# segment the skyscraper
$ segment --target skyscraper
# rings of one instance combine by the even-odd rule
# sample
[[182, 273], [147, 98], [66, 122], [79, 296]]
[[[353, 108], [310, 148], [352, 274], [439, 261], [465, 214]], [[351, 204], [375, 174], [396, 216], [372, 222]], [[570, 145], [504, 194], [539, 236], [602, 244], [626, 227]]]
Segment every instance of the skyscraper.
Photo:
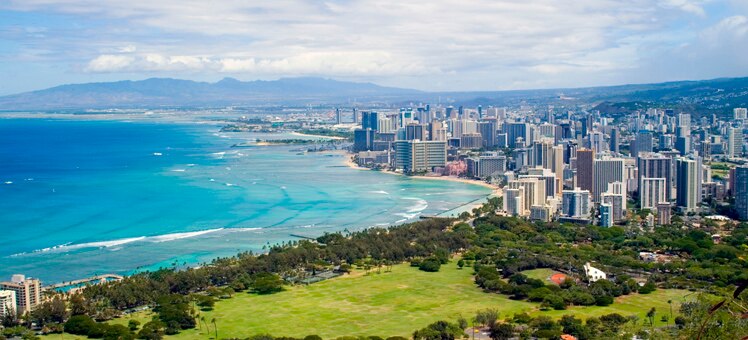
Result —
[[[606, 158], [602, 159], [594, 160], [593, 189], [593, 199], [595, 203], [600, 202], [600, 195], [607, 190], [610, 183], [617, 182], [626, 183], [625, 174], [625, 163], [623, 159], [617, 158]], [[627, 191], [623, 190], [624, 194]]]
[[545, 183], [543, 180], [536, 178], [522, 178], [508, 183], [506, 187], [512, 189], [523, 188], [523, 204], [524, 202], [523, 211], [524, 211], [523, 216], [526, 216], [529, 212], [532, 205], [544, 205], [546, 200]]
[[634, 142], [634, 146], [631, 149], [631, 155], [636, 158], [640, 152], [653, 152], [653, 136], [651, 131], [641, 130], [637, 134], [636, 138]]
[[613, 215], [612, 217], [613, 211], [612, 213], [613, 208], [611, 204], [603, 203], [602, 203], [599, 208], [600, 216], [600, 226], [605, 227], [612, 227], [613, 225]]
[[735, 108], [733, 109], [734, 115], [734, 119], [739, 120], [743, 120], [748, 119], [748, 109], [746, 108]]
[[11, 291], [15, 292], [16, 306], [16, 312], [23, 314], [32, 311], [41, 301], [41, 285], [39, 279], [27, 278], [23, 275], [17, 274], [12, 276], [11, 282], [0, 282], [0, 290]]
[[698, 178], [696, 161], [685, 158], [679, 158], [676, 160], [677, 176], [677, 194], [676, 203], [678, 207], [688, 212], [695, 211], [699, 205], [700, 188], [698, 188]]
[[368, 129], [356, 129], [354, 132], [354, 140], [353, 151], [356, 152], [365, 151], [369, 151], [373, 149], [374, 138], [375, 134], [372, 129], [366, 128]]
[[640, 179], [640, 209], [655, 209], [659, 203], [667, 202], [665, 193], [667, 189], [666, 180], [665, 178], [651, 178], [645, 177]]
[[336, 108], [335, 111], [336, 124], [341, 124], [342, 122], [342, 116], [340, 108]]
[[497, 127], [495, 121], [489, 121], [482, 121], [478, 123], [478, 132], [481, 134], [483, 147], [492, 148], [496, 146], [497, 140], [496, 133], [497, 135]]
[[395, 142], [395, 149], [396, 153], [395, 160], [395, 167], [406, 172], [429, 171], [436, 167], [443, 167], [446, 163], [446, 142], [441, 141], [400, 140]]
[[610, 144], [609, 148], [611, 152], [616, 153], [620, 152], [619, 149], [619, 142], [620, 144], [619, 137], [619, 131], [617, 127], [613, 127], [611, 130], [610, 135]]
[[578, 149], [576, 152], [577, 159], [576, 163], [577, 167], [577, 186], [582, 189], [591, 192], [593, 191], [593, 184], [594, 174], [593, 170], [594, 156], [594, 151], [589, 149]]
[[748, 166], [741, 166], [735, 168], [734, 175], [735, 173], [734, 187], [732, 188], [735, 198], [735, 207], [739, 216], [740, 220], [748, 220]]
[[406, 132], [406, 140], [425, 140], [424, 127], [424, 125], [412, 123], [408, 124], [405, 128]]
[[728, 145], [727, 156], [730, 158], [737, 158], [742, 156], [743, 142], [744, 144], [743, 128], [731, 127], [728, 130]]
[[573, 190], [563, 190], [562, 197], [562, 213], [565, 217], [578, 218], [588, 218], [590, 215], [590, 196], [589, 192], [580, 188], [576, 188]]
[[[673, 181], [672, 170], [672, 160], [671, 158], [658, 153], [640, 153], [637, 159], [638, 179], [639, 188], [641, 189], [641, 183], [643, 178], [664, 178], [666, 187], [665, 192], [665, 200], [669, 201], [673, 199], [672, 192]], [[654, 202], [655, 204], [661, 202]]]
[[378, 131], [378, 113], [373, 111], [363, 111], [361, 112], [362, 118], [361, 122], [362, 124], [362, 129], [370, 129], [374, 131]]

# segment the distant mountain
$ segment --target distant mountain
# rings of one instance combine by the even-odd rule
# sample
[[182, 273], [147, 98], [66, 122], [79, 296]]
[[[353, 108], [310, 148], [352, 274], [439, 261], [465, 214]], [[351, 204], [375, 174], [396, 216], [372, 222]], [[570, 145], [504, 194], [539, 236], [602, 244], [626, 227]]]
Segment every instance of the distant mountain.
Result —
[[200, 82], [167, 78], [152, 78], [140, 81], [123, 81], [64, 85], [42, 90], [0, 97], [0, 110], [47, 109], [132, 107], [177, 106], [175, 107], [225, 105], [239, 105], [288, 102], [293, 103], [338, 102], [354, 99], [383, 100], [417, 94], [421, 91], [380, 86], [370, 83], [359, 83], [309, 77], [300, 78], [284, 78], [272, 81], [254, 81], [244, 82], [229, 77], [215, 83]]
[[388, 103], [394, 105], [404, 105], [416, 101], [473, 107], [480, 105], [486, 106], [553, 105], [559, 108], [582, 106], [596, 109], [612, 114], [626, 114], [631, 111], [651, 107], [667, 107], [692, 113], [696, 115], [716, 113], [727, 114], [735, 107], [748, 107], [748, 78], [725, 78], [709, 80], [665, 82], [661, 83], [579, 88], [503, 91], [465, 92], [425, 92], [409, 89], [385, 87], [370, 83], [347, 82], [321, 78], [304, 77], [300, 78], [284, 78], [272, 81], [254, 81], [244, 82], [229, 77], [215, 83], [163, 78], [153, 78], [140, 81], [126, 81], [65, 85], [43, 90], [0, 97], [0, 110], [112, 108], [132, 108], [263, 105], [276, 105], [339, 104], [354, 101], [361, 103]]

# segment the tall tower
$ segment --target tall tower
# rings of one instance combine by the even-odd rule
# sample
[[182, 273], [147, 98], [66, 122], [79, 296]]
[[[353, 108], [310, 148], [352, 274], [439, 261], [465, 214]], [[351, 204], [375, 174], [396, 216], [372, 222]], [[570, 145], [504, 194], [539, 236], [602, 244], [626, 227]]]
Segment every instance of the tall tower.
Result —
[[688, 212], [694, 211], [698, 208], [700, 188], [696, 188], [698, 184], [697, 165], [695, 160], [684, 158], [679, 158], [676, 160], [677, 176], [677, 201], [676, 199], [677, 206]]
[[580, 189], [587, 190], [591, 193], [593, 190], [593, 180], [594, 172], [593, 174], [594, 151], [589, 149], [579, 149], [576, 151], [577, 159], [577, 185]]

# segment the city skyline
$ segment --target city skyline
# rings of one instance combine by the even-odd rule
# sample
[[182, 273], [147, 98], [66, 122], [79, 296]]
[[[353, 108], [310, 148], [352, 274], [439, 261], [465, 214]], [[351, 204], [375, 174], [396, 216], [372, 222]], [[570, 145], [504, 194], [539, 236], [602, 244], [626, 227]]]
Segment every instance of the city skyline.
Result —
[[424, 5], [355, 1], [312, 4], [298, 1], [251, 4], [236, 2], [209, 4], [164, 1], [154, 2], [13, 0], [0, 5], [0, 73], [6, 81], [0, 82], [0, 96], [64, 84], [161, 77], [214, 81], [229, 76], [243, 80], [266, 79], [294, 76], [317, 76], [433, 91], [505, 90], [597, 86], [748, 75], [748, 59], [737, 57], [748, 52], [748, 5], [735, 1], [666, 0], [660, 1], [618, 1], [560, 4], [548, 1], [516, 2], [512, 1], [457, 3], [442, 1]]

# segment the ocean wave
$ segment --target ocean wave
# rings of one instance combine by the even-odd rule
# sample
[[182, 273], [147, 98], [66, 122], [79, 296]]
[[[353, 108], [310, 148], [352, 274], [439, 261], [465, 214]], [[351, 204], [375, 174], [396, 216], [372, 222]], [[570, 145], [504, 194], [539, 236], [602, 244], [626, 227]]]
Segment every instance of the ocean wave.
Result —
[[175, 172], [186, 172], [186, 169], [173, 169], [170, 171]]
[[153, 236], [145, 238], [146, 241], [154, 243], [161, 243], [166, 242], [188, 238], [195, 237], [215, 232], [220, 231], [225, 229], [223, 228], [216, 228], [212, 229], [190, 232], [176, 233]]
[[[121, 250], [123, 246], [131, 243], [138, 242], [160, 243], [195, 237], [223, 230], [224, 228], [211, 229], [191, 232], [174, 233], [151, 236], [143, 236], [126, 238], [104, 241], [98, 241], [82, 243], [67, 243], [51, 247], [34, 250], [31, 253], [68, 252], [78, 250], [95, 248], [102, 249], [106, 249], [114, 251]], [[11, 255], [11, 257], [25, 255], [29, 253], [20, 253]]]
[[407, 212], [412, 213], [416, 213], [421, 212], [427, 208], [428, 208], [428, 203], [427, 201], [420, 198], [414, 197], [405, 197], [401, 199], [408, 200], [413, 200], [417, 202], [412, 206], [407, 209]]
[[381, 190], [376, 190], [378, 191], [370, 191], [370, 193], [379, 194], [389, 195], [389, 193], [385, 191]]

